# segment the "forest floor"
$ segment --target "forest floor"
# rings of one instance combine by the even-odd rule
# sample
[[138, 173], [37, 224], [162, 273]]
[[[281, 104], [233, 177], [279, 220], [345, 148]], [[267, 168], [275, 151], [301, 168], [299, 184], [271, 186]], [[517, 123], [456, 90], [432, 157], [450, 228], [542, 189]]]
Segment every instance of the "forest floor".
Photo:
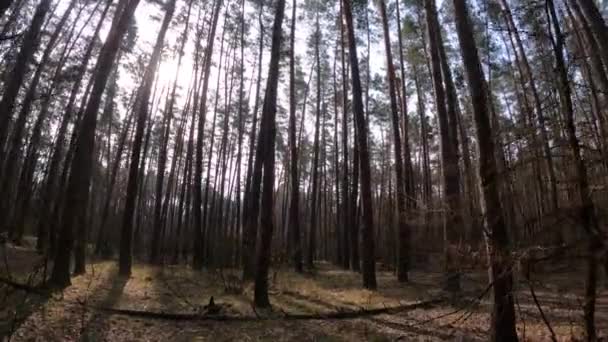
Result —
[[[114, 260], [89, 263], [86, 274], [72, 279], [72, 285], [59, 294], [47, 295], [17, 289], [0, 283], [0, 340], [11, 334], [11, 341], [298, 341], [439, 341], [443, 340], [487, 341], [490, 315], [490, 295], [483, 295], [488, 287], [485, 272], [469, 273], [461, 279], [465, 296], [458, 299], [451, 297], [443, 302], [412, 309], [394, 310], [388, 313], [360, 316], [353, 318], [323, 318], [326, 314], [397, 307], [446, 297], [440, 288], [441, 273], [412, 271], [410, 283], [400, 285], [391, 272], [378, 272], [378, 291], [362, 290], [360, 274], [341, 270], [327, 263], [319, 263], [314, 274], [299, 275], [285, 269], [271, 271], [271, 295], [272, 311], [252, 309], [253, 285], [246, 286], [241, 294], [226, 294], [225, 284], [234, 280], [239, 273], [235, 270], [195, 272], [184, 266], [158, 267], [136, 264], [129, 279], [118, 277]], [[551, 275], [535, 275], [543, 280], [534, 283], [534, 288], [546, 316], [559, 341], [580, 340], [582, 335], [582, 274], [551, 272]], [[528, 283], [518, 282], [516, 295], [518, 315], [518, 332], [522, 340], [539, 341], [550, 340], [550, 335], [531, 296]], [[42, 265], [43, 261], [34, 251], [24, 248], [0, 247], [1, 276], [7, 277], [7, 265], [15, 282], [26, 283], [33, 267]], [[603, 286], [598, 298], [596, 321], [602, 337], [608, 333], [608, 290]], [[200, 319], [199, 314], [212, 297], [221, 309], [216, 317], [231, 319], [219, 320]], [[144, 316], [141, 312], [154, 312], [154, 317]], [[309, 315], [304, 319], [290, 319]]]

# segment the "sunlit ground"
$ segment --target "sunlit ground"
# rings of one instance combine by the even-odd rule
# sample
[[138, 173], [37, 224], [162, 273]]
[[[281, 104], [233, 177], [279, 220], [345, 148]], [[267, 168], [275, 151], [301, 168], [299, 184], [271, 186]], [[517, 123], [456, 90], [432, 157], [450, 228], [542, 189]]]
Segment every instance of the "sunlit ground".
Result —
[[[273, 270], [270, 276], [272, 311], [252, 310], [253, 287], [247, 285], [241, 294], [227, 294], [224, 287], [238, 284], [235, 280], [239, 272], [234, 270], [195, 272], [183, 266], [155, 267], [137, 264], [130, 279], [118, 278], [115, 262], [95, 262], [88, 266], [86, 275], [74, 278], [72, 286], [49, 299], [2, 287], [0, 294], [12, 300], [12, 308], [4, 307], [1, 313], [3, 333], [14, 326], [13, 341], [140, 341], [372, 341], [415, 340], [432, 341], [460, 339], [467, 341], [487, 341], [490, 309], [487, 295], [479, 305], [463, 299], [450, 299], [438, 305], [394, 313], [360, 317], [353, 319], [322, 319], [324, 314], [401, 306], [446, 296], [439, 289], [440, 274], [429, 272], [412, 272], [410, 284], [399, 284], [391, 272], [378, 273], [379, 290], [374, 292], [361, 289], [359, 274], [338, 269], [328, 263], [320, 263], [315, 274], [298, 275], [288, 270]], [[582, 338], [581, 276], [561, 273], [543, 277], [535, 286], [544, 310], [559, 339], [565, 341]], [[522, 340], [540, 341], [549, 340], [549, 335], [525, 284], [519, 282], [517, 296], [518, 330]], [[185, 320], [148, 318], [111, 313], [99, 309], [112, 308], [171, 314], [202, 314], [212, 295], [219, 308], [218, 315], [234, 319], [223, 321], [191, 319]], [[36, 263], [33, 252], [8, 248], [7, 253], [13, 270], [24, 270]], [[484, 272], [479, 271], [463, 278], [464, 292], [470, 300], [486, 289]], [[597, 322], [600, 334], [608, 332], [608, 290], [600, 293], [597, 310]], [[294, 315], [319, 315], [318, 319], [295, 320], [288, 318]]]

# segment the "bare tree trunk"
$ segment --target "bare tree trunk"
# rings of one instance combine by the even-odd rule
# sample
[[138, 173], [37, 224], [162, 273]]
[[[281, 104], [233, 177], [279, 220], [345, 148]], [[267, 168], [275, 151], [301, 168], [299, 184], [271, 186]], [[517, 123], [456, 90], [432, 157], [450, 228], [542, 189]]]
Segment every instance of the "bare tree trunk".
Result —
[[127, 117], [118, 144], [116, 154], [110, 173], [110, 178], [107, 191], [106, 196], [101, 214], [98, 236], [94, 254], [110, 256], [107, 244], [108, 243], [107, 238], [106, 225], [109, 215], [110, 205], [112, 201], [113, 193], [117, 178], [126, 142], [127, 137], [131, 128], [135, 112], [133, 109]]
[[608, 28], [601, 13], [593, 0], [569, 0], [573, 4], [578, 3], [588, 22], [594, 37], [599, 48], [604, 67], [608, 69]]
[[140, 161], [141, 148], [144, 132], [144, 128], [149, 115], [149, 105], [151, 92], [164, 44], [165, 36], [173, 15], [174, 7], [170, 5], [166, 10], [164, 18], [156, 40], [153, 52], [147, 65], [137, 97], [135, 111], [137, 114], [137, 119], [136, 130], [131, 157], [131, 163], [129, 167], [129, 171], [122, 225], [120, 244], [119, 271], [119, 275], [128, 276], [131, 274], [133, 241], [133, 221], [138, 190]]
[[[203, 83], [201, 93], [202, 97], [199, 112], [199, 116], [197, 138], [197, 143], [195, 151], [194, 190], [194, 199], [193, 203], [194, 209], [194, 222], [195, 242], [193, 267], [198, 270], [202, 269], [204, 259], [203, 250], [204, 242], [201, 229], [203, 224], [201, 212], [202, 192], [201, 184], [203, 156], [202, 157], [203, 141], [203, 135], [204, 131], [207, 102], [207, 93], [210, 71], [212, 63], [213, 50], [218, 19], [223, 0], [216, 0], [215, 8], [213, 16], [213, 22], [209, 36], [205, 56], [205, 60], [203, 68]], [[194, 110], [197, 110], [196, 105]]]
[[[8, 133], [8, 130], [18, 93], [27, 74], [30, 66], [29, 65], [39, 45], [41, 29], [51, 5], [52, 0], [42, 0], [37, 6], [32, 20], [24, 36], [23, 41], [14, 65], [8, 72], [3, 95], [0, 101], [0, 162], [1, 167], [5, 157], [5, 145]], [[5, 216], [4, 208], [0, 208], [0, 215]], [[0, 169], [0, 176], [3, 172]]]
[[509, 240], [500, 203], [499, 190], [499, 180], [500, 176], [497, 172], [494, 143], [488, 107], [487, 91], [478, 53], [473, 38], [473, 33], [465, 0], [454, 0], [456, 26], [470, 94], [472, 101], [476, 127], [479, 152], [479, 172], [482, 184], [482, 206], [485, 210], [486, 225], [485, 234], [490, 266], [490, 281], [492, 285], [494, 303], [492, 312], [491, 341], [517, 341], [518, 337], [515, 328], [515, 315], [513, 297], [512, 271], [510, 265]]
[[[50, 107], [52, 100], [52, 93], [59, 83], [67, 59], [72, 50], [73, 44], [71, 44], [75, 29], [78, 20], [74, 20], [68, 32], [65, 44], [62, 50], [58, 61], [43, 100], [40, 106], [40, 110], [34, 124], [22, 167], [17, 190], [18, 194], [16, 201], [12, 227], [17, 230], [16, 235], [16, 240], [21, 241], [25, 226], [26, 212], [34, 192], [33, 185], [33, 176], [39, 161], [38, 155], [41, 149], [40, 142], [43, 131], [43, 126], [48, 117]], [[87, 19], [86, 24], [90, 21], [92, 14], [96, 11], [97, 7]], [[79, 16], [84, 7], [81, 7], [77, 14]], [[80, 31], [76, 38], [76, 41], [80, 37]]]
[[446, 213], [444, 220], [444, 250], [446, 279], [445, 288], [450, 291], [460, 291], [460, 283], [458, 266], [453, 258], [453, 254], [450, 250], [452, 245], [456, 244], [461, 228], [459, 181], [459, 172], [457, 152], [454, 142], [457, 138], [451, 133], [456, 132], [449, 126], [457, 122], [450, 122], [450, 116], [454, 115], [454, 94], [446, 96], [446, 90], [442, 82], [447, 79], [447, 70], [443, 70], [442, 65], [441, 41], [440, 37], [439, 26], [436, 10], [435, 0], [425, 0], [424, 4], [426, 15], [428, 37], [436, 106], [439, 124], [442, 167], [442, 179]]
[[400, 125], [398, 109], [398, 102], [395, 88], [397, 84], [394, 67], [391, 49], [390, 34], [385, 2], [380, 0], [378, 4], [383, 26], [385, 51], [387, 66], [387, 73], [393, 130], [393, 140], [395, 159], [396, 187], [397, 216], [398, 226], [398, 246], [397, 277], [400, 282], [404, 282], [408, 281], [409, 256], [409, 242], [410, 228], [407, 222], [406, 215], [406, 193], [405, 195], [406, 182], [404, 175], [402, 153], [402, 144], [400, 130]]
[[317, 236], [317, 223], [319, 222], [318, 213], [319, 181], [319, 157], [320, 141], [319, 141], [321, 113], [321, 82], [320, 47], [320, 40], [319, 11], [317, 7], [316, 12], [316, 24], [315, 45], [316, 73], [317, 83], [316, 110], [315, 129], [313, 145], [312, 177], [311, 200], [311, 210], [308, 250], [306, 264], [309, 269], [314, 269], [314, 260], [316, 252]]
[[[348, 84], [347, 73], [348, 75], [345, 52], [347, 42], [346, 40], [343, 7], [342, 1], [340, 1], [340, 54], [342, 74], [342, 121], [341, 125], [342, 133], [343, 164], [342, 169], [342, 221], [344, 225], [343, 240], [344, 238], [344, 257], [343, 266], [347, 270], [352, 262], [354, 270], [359, 270], [358, 259], [355, 261], [354, 255], [358, 245], [358, 232], [354, 224], [354, 217], [352, 216], [351, 195], [349, 191], [349, 183], [348, 132]], [[352, 192], [357, 192], [354, 188]]]
[[528, 84], [534, 100], [535, 110], [540, 130], [540, 136], [543, 154], [544, 158], [547, 163], [547, 170], [549, 178], [551, 211], [555, 212], [558, 208], [558, 201], [557, 182], [553, 157], [551, 153], [547, 131], [545, 122], [545, 118], [539, 93], [537, 88], [535, 79], [518, 31], [512, 16], [507, 0], [501, 0], [501, 2], [509, 34], [513, 36], [516, 44], [519, 55], [519, 61], [523, 64], [523, 68], [528, 78]]
[[297, 5], [296, 0], [292, 1], [292, 8], [290, 50], [290, 73], [289, 94], [290, 98], [289, 131], [290, 163], [290, 169], [291, 195], [289, 209], [289, 222], [290, 250], [292, 250], [292, 255], [295, 271], [299, 273], [303, 271], [300, 235], [299, 199], [300, 195], [300, 182], [298, 172], [298, 154], [296, 138], [296, 109], [295, 72], [295, 39], [296, 17]]
[[597, 279], [597, 259], [596, 255], [601, 247], [603, 247], [602, 234], [600, 230], [590, 189], [586, 166], [581, 156], [580, 144], [576, 132], [573, 107], [567, 69], [563, 53], [564, 39], [553, 1], [554, 0], [546, 0], [547, 19], [552, 23], [553, 30], [549, 31], [555, 57], [560, 105], [562, 114], [565, 119], [565, 127], [569, 144], [573, 154], [578, 190], [580, 197], [581, 208], [579, 214], [581, 223], [588, 237], [587, 275], [585, 287], [584, 315], [585, 323], [585, 332], [589, 341], [595, 341], [597, 337], [595, 322], [595, 311]]
[[[4, 165], [4, 167], [0, 172], [0, 191], [3, 195], [0, 198], [0, 212], [7, 218], [6, 222], [14, 222], [11, 215], [13, 206], [15, 189], [14, 184], [18, 183], [17, 177], [18, 171], [19, 159], [22, 153], [23, 140], [26, 133], [26, 123], [44, 70], [48, 65], [60, 34], [63, 30], [70, 15], [77, 1], [72, 0], [58, 22], [57, 26], [49, 38], [40, 61], [22, 101], [21, 109], [13, 126], [13, 132], [7, 147], [6, 160], [0, 158], [0, 166]], [[14, 240], [20, 241], [23, 228], [12, 225], [9, 229]], [[2, 149], [2, 143], [0, 140], [0, 157], [3, 156]], [[23, 167], [27, 167], [26, 163]]]
[[[43, 186], [41, 197], [42, 207], [37, 229], [38, 234], [37, 249], [41, 251], [46, 247], [46, 240], [54, 241], [54, 237], [49, 236], [49, 229], [52, 224], [53, 213], [58, 205], [57, 187], [62, 183], [58, 177], [60, 172], [61, 164], [64, 159], [64, 147], [68, 126], [74, 113], [74, 107], [75, 101], [90, 60], [96, 40], [92, 39], [89, 43], [78, 69], [76, 80], [72, 86], [69, 99], [57, 133], [52, 155], [50, 159], [49, 166], [46, 179]], [[111, 5], [113, 1], [108, 1], [96, 26], [93, 37], [97, 37], [99, 33]]]
[[[260, 217], [261, 225], [260, 243], [257, 249], [254, 301], [256, 307], [269, 307], [268, 288], [268, 275], [270, 263], [272, 237], [273, 231], [273, 211], [274, 205], [273, 201], [274, 185], [275, 149], [276, 125], [277, 97], [282, 34], [282, 24], [285, 6], [285, 0], [277, 0], [275, 18], [272, 34], [271, 56], [268, 75], [260, 128], [260, 138], [256, 152], [256, 164], [254, 174], [259, 169], [259, 165], [263, 164], [263, 184], [261, 213]], [[254, 196], [252, 200], [256, 201], [258, 196]], [[257, 221], [257, 210], [254, 217]], [[255, 193], [255, 181], [254, 188]]]
[[[86, 228], [86, 210], [88, 206], [89, 190], [93, 164], [93, 152], [95, 140], [95, 132], [97, 121], [97, 114], [103, 92], [111, 70], [123, 36], [126, 31], [140, 0], [122, 0], [126, 3], [124, 9], [116, 20], [116, 24], [112, 26], [105, 43], [100, 52], [96, 67], [96, 71], [90, 97], [83, 114], [82, 122], [79, 128], [78, 141], [75, 148], [73, 160], [71, 165], [66, 194], [66, 201], [63, 213], [62, 226], [58, 242], [57, 252], [54, 259], [54, 265], [51, 280], [52, 285], [63, 287], [70, 284], [69, 266], [70, 262], [70, 255], [74, 241], [74, 230], [76, 226], [80, 230], [79, 235], [83, 236]], [[84, 269], [80, 269], [76, 272], [84, 272]]]
[[358, 143], [360, 158], [361, 184], [364, 226], [362, 234], [363, 248], [362, 256], [363, 262], [363, 287], [374, 290], [377, 286], [375, 268], [374, 235], [374, 227], [373, 208], [371, 186], [371, 171], [368, 144], [368, 133], [366, 119], [363, 111], [362, 92], [361, 84], [359, 76], [359, 69], [351, 7], [350, 0], [342, 0], [345, 20], [347, 29], [350, 58], [353, 95], [353, 107], [358, 137]]
[[244, 199], [242, 245], [243, 278], [247, 280], [253, 279], [254, 274], [255, 262], [254, 255], [257, 236], [257, 224], [251, 224], [250, 215], [253, 214], [252, 209], [253, 204], [252, 193], [253, 170], [255, 150], [259, 103], [261, 88], [261, 80], [264, 40], [265, 36], [263, 22], [263, 1], [258, 14], [260, 32], [258, 58], [258, 67], [252, 125], [250, 133], [249, 146], [249, 153], [246, 176], [246, 182]]

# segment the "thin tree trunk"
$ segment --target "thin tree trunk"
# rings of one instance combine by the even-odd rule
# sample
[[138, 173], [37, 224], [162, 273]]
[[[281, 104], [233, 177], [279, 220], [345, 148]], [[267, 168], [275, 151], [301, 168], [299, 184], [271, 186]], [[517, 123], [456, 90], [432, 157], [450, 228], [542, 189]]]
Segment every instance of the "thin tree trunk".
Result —
[[[349, 190], [349, 183], [348, 132], [348, 90], [347, 67], [345, 55], [346, 44], [347, 44], [345, 32], [344, 15], [343, 3], [340, 0], [340, 54], [342, 75], [342, 121], [341, 125], [342, 133], [342, 153], [343, 157], [341, 187], [342, 187], [342, 222], [344, 222], [344, 230], [343, 234], [344, 244], [344, 259], [343, 266], [347, 270], [352, 262], [353, 270], [359, 270], [358, 256], [355, 261], [354, 255], [358, 249], [358, 231], [354, 223], [353, 210], [351, 203], [357, 199], [351, 200]], [[352, 191], [356, 193], [356, 184]]]
[[[79, 65], [77, 77], [71, 89], [70, 96], [67, 104], [60, 124], [50, 160], [46, 179], [42, 191], [41, 199], [42, 207], [37, 229], [38, 234], [37, 249], [41, 251], [45, 248], [47, 240], [54, 241], [54, 237], [49, 235], [49, 228], [52, 227], [53, 215], [58, 205], [57, 187], [64, 182], [58, 178], [62, 161], [64, 160], [64, 147], [68, 126], [74, 113], [74, 107], [75, 101], [90, 60], [96, 40], [91, 39], [82, 58], [82, 63]], [[93, 37], [97, 37], [113, 1], [108, 0], [94, 31]]]
[[[18, 54], [16, 58], [16, 62], [8, 72], [3, 95], [0, 101], [0, 161], [4, 161], [6, 142], [9, 126], [19, 91], [30, 67], [30, 63], [38, 47], [40, 40], [42, 26], [50, 9], [52, 0], [42, 0], [37, 6], [32, 20], [24, 36], [22, 44]], [[0, 208], [0, 215], [5, 216], [4, 208]]]
[[289, 94], [290, 98], [289, 131], [290, 161], [290, 169], [291, 195], [289, 207], [289, 223], [290, 249], [292, 252], [293, 263], [295, 271], [299, 273], [303, 272], [302, 257], [302, 252], [300, 238], [300, 223], [299, 210], [300, 182], [298, 172], [298, 151], [296, 143], [296, 109], [295, 72], [295, 39], [296, 17], [297, 5], [296, 0], [292, 1], [292, 8], [290, 48], [290, 73]]
[[[197, 143], [195, 151], [194, 189], [194, 199], [193, 203], [194, 209], [194, 231], [195, 235], [194, 239], [195, 243], [194, 254], [193, 267], [199, 271], [203, 265], [203, 248], [204, 244], [203, 235], [201, 230], [203, 222], [201, 213], [202, 191], [201, 185], [203, 156], [202, 157], [203, 143], [203, 137], [207, 104], [207, 93], [209, 78], [212, 62], [213, 50], [218, 19], [223, 0], [216, 0], [213, 18], [213, 22], [209, 36], [205, 56], [205, 61], [203, 67], [203, 81], [201, 93], [202, 97], [199, 112], [199, 116], [197, 138]], [[194, 110], [197, 110], [196, 105]]]
[[588, 238], [587, 275], [585, 287], [585, 299], [583, 307], [584, 311], [585, 329], [588, 341], [595, 341], [597, 337], [595, 322], [595, 311], [597, 279], [597, 263], [596, 254], [603, 245], [602, 239], [590, 189], [586, 166], [581, 156], [581, 150], [575, 127], [573, 106], [571, 96], [572, 92], [569, 83], [565, 60], [563, 55], [564, 39], [559, 22], [553, 0], [546, 0], [547, 19], [551, 22], [553, 29], [549, 31], [554, 52], [558, 80], [558, 87], [561, 111], [565, 121], [565, 127], [569, 144], [573, 154], [576, 176], [576, 183], [580, 197], [581, 208], [579, 213], [581, 222]]
[[316, 12], [315, 55], [317, 70], [316, 69], [317, 82], [316, 110], [315, 129], [313, 145], [312, 178], [311, 201], [311, 212], [307, 259], [306, 262], [308, 269], [314, 269], [314, 260], [316, 252], [317, 236], [317, 224], [320, 220], [317, 216], [319, 191], [319, 169], [318, 171], [319, 158], [320, 140], [319, 140], [321, 116], [321, 81], [320, 48], [320, 37], [319, 14], [319, 10], [317, 7]]
[[173, 15], [174, 7], [169, 5], [165, 12], [165, 15], [158, 34], [152, 54], [146, 68], [136, 102], [137, 123], [129, 169], [125, 202], [123, 217], [120, 243], [119, 274], [123, 276], [128, 276], [131, 274], [133, 242], [133, 221], [137, 199], [139, 175], [141, 147], [144, 133], [144, 129], [149, 115], [149, 105], [151, 92], [157, 69], [160, 62], [166, 33]]
[[406, 215], [407, 210], [406, 205], [406, 192], [405, 194], [406, 182], [404, 176], [402, 152], [402, 144], [400, 130], [400, 125], [398, 109], [398, 102], [395, 88], [397, 84], [391, 49], [390, 34], [385, 2], [380, 0], [378, 4], [383, 26], [385, 51], [387, 66], [387, 74], [393, 130], [393, 140], [395, 159], [396, 187], [397, 216], [398, 230], [398, 254], [397, 275], [399, 282], [408, 282], [409, 256], [409, 242], [410, 228], [407, 222]]
[[[48, 65], [60, 34], [62, 32], [71, 13], [76, 4], [76, 0], [72, 0], [58, 22], [57, 26], [49, 38], [40, 61], [22, 101], [22, 105], [16, 120], [13, 125], [13, 132], [7, 147], [6, 159], [1, 158], [3, 156], [2, 149], [2, 141], [0, 140], [0, 166], [4, 164], [4, 168], [0, 172], [0, 191], [3, 195], [0, 198], [0, 211], [7, 219], [7, 223], [12, 221], [11, 216], [14, 199], [13, 197], [15, 188], [13, 185], [18, 183], [17, 177], [18, 171], [19, 159], [22, 153], [23, 140], [26, 133], [26, 122], [29, 114], [44, 70]], [[17, 227], [13, 225], [9, 229], [14, 240], [21, 240], [20, 233], [23, 227]], [[10, 92], [9, 88], [6, 92]], [[27, 167], [26, 163], [23, 167]]]

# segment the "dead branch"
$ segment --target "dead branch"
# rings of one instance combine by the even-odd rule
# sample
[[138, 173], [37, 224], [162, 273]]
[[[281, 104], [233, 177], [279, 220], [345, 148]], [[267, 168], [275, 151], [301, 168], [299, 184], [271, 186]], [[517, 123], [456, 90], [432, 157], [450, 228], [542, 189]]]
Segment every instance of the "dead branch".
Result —
[[286, 313], [282, 316], [237, 316], [223, 315], [201, 314], [196, 313], [192, 314], [158, 312], [90, 306], [89, 308], [111, 314], [159, 320], [184, 321], [258, 321], [281, 320], [320, 320], [329, 319], [334, 320], [351, 319], [386, 314], [394, 314], [406, 311], [422, 308], [427, 308], [438, 304], [444, 302], [447, 298], [440, 297], [434, 299], [411, 304], [385, 308], [344, 311], [340, 311], [328, 313], [304, 314], [290, 314]]
[[551, 340], [554, 342], [558, 341], [557, 340], [556, 335], [549, 321], [544, 312], [536, 295], [536, 293], [532, 284], [531, 280], [528, 279], [527, 284], [528, 282], [529, 289], [535, 304], [539, 312], [544, 323], [549, 331], [551, 335]]

